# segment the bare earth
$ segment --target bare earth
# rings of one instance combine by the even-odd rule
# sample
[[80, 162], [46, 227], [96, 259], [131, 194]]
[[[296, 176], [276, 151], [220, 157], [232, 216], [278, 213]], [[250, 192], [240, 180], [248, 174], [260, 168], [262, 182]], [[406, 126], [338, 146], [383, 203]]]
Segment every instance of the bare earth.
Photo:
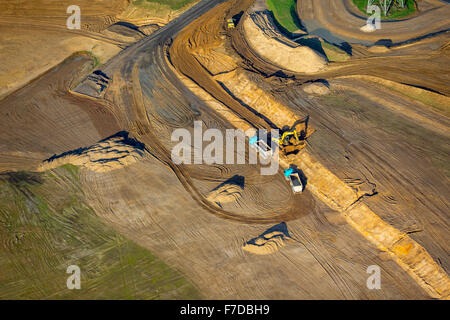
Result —
[[[95, 16], [100, 10], [92, 3], [92, 27], [79, 30], [80, 34], [63, 35], [53, 26], [47, 30], [53, 42], [31, 54], [21, 53], [17, 62], [2, 50], [0, 60], [12, 62], [0, 75], [0, 171], [44, 171], [69, 163], [79, 166], [81, 183], [88, 204], [107, 225], [152, 253], [188, 278], [206, 299], [448, 299], [450, 291], [448, 247], [449, 241], [449, 117], [449, 36], [442, 21], [449, 5], [439, 5], [434, 1], [421, 1], [440, 8], [397, 23], [401, 26], [392, 36], [393, 45], [382, 50], [373, 46], [377, 39], [358, 32], [360, 25], [343, 0], [327, 8], [328, 1], [297, 1], [299, 17], [323, 23], [321, 12], [340, 12], [353, 17], [345, 28], [340, 20], [329, 22], [335, 33], [347, 39], [352, 49], [350, 59], [343, 62], [326, 62], [311, 48], [282, 51], [287, 60], [297, 58], [299, 50], [308, 51], [301, 58], [321, 64], [317, 70], [291, 69], [270, 58], [285, 46], [278, 43], [268, 55], [249, 45], [254, 41], [244, 25], [254, 0], [204, 0], [186, 10], [181, 16], [155, 31], [143, 28], [151, 18], [136, 14], [119, 1], [102, 16]], [[262, 164], [177, 165], [171, 159], [171, 133], [177, 128], [193, 129], [193, 121], [202, 121], [202, 129], [267, 128], [288, 125], [309, 115], [314, 133], [308, 136], [306, 149], [294, 156], [282, 157], [277, 175], [260, 175]], [[39, 42], [28, 38], [32, 33], [15, 37], [6, 24], [17, 20], [25, 30], [32, 28], [8, 8], [8, 17], [0, 17], [1, 46], [38, 48]], [[309, 181], [303, 193], [294, 196], [281, 171], [287, 163], [300, 164]], [[369, 290], [366, 285], [367, 266], [380, 265], [382, 277], [382, 290]], [[111, 26], [123, 17], [138, 17], [142, 23], [136, 32]], [[88, 53], [66, 57], [78, 50], [99, 52], [101, 66], [96, 66]], [[242, 16], [235, 29], [227, 29], [225, 20], [242, 12]], [[57, 47], [58, 55], [46, 60], [41, 56]], [[22, 61], [29, 64], [29, 72], [19, 72]], [[409, 24], [423, 24], [421, 31], [408, 28]], [[318, 80], [321, 84], [311, 90], [311, 82]], [[258, 41], [272, 41], [259, 34]], [[115, 18], [103, 24], [107, 15]]]

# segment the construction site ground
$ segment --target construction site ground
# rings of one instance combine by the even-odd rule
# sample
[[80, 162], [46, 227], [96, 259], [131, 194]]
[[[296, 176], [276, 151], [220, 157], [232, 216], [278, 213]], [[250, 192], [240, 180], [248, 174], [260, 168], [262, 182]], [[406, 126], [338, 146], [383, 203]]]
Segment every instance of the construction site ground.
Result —
[[[80, 165], [79, 178], [86, 202], [107, 226], [149, 251], [186, 277], [205, 299], [411, 299], [448, 298], [450, 292], [448, 248], [449, 240], [449, 87], [449, 34], [443, 22], [434, 24], [419, 15], [403, 21], [390, 46], [378, 46], [375, 34], [349, 33], [336, 21], [334, 34], [342, 33], [351, 49], [349, 60], [329, 63], [319, 72], [294, 72], [262, 57], [250, 46], [243, 25], [254, 8], [254, 0], [204, 0], [190, 7], [178, 17], [146, 34], [123, 34], [101, 33], [106, 27], [89, 31], [95, 41], [111, 42], [114, 49], [97, 67], [90, 54], [80, 53], [65, 58], [73, 49], [61, 54], [61, 63], [27, 83], [26, 76], [17, 78], [15, 90], [0, 89], [5, 94], [0, 103], [0, 172], [37, 171], [45, 159], [68, 152], [79, 155], [77, 149], [89, 147], [120, 132], [125, 132], [143, 146], [138, 158], [112, 170], [92, 170]], [[282, 156], [277, 175], [261, 176], [261, 164], [176, 165], [171, 158], [173, 129], [185, 128], [193, 132], [193, 121], [201, 121], [203, 129], [214, 128], [218, 130], [280, 127], [308, 115], [314, 132], [307, 140], [307, 147], [296, 155]], [[308, 180], [304, 193], [293, 194], [281, 171], [291, 163], [304, 171]], [[237, 197], [219, 206], [211, 200], [211, 191], [238, 178], [244, 181], [242, 189], [228, 190]], [[329, 1], [299, 1], [297, 12], [321, 23], [320, 3]], [[380, 290], [369, 290], [366, 284], [367, 266], [380, 266], [383, 284]], [[324, 83], [329, 90], [324, 94], [307, 93], [304, 86], [316, 82]], [[436, 8], [437, 20], [447, 11], [449, 5], [423, 0]], [[348, 4], [343, 0], [329, 7], [330, 13], [345, 11]], [[236, 28], [227, 30], [226, 20], [236, 16]], [[98, 90], [99, 73], [108, 82], [104, 90]], [[248, 248], [258, 237], [263, 241], [260, 249]], [[280, 241], [263, 236], [275, 230]], [[365, 21], [363, 17], [351, 22], [359, 28]], [[423, 32], [408, 26], [423, 22]], [[6, 17], [0, 27], [20, 18]], [[423, 14], [434, 18], [432, 11]]]

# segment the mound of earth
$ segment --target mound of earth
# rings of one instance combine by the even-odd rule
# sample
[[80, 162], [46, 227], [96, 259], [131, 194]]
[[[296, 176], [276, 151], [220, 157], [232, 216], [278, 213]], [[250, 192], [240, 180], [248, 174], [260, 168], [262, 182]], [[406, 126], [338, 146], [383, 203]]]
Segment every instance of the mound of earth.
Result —
[[311, 48], [306, 46], [302, 46], [286, 39], [278, 36], [275, 26], [267, 27], [272, 24], [267, 11], [251, 12], [245, 18], [243, 24], [244, 33], [248, 43], [255, 53], [277, 66], [290, 71], [300, 73], [315, 73], [325, 68], [327, 64], [327, 58]]
[[329, 93], [330, 91], [329, 87], [325, 84], [321, 82], [312, 82], [314, 83], [309, 83], [302, 86], [303, 91], [309, 94], [320, 95], [324, 95]]
[[292, 239], [288, 232], [286, 223], [282, 223], [274, 226], [269, 229], [259, 236], [250, 240], [243, 245], [243, 250], [250, 252], [254, 254], [265, 255], [273, 253], [279, 250], [279, 248], [285, 246], [287, 241], [289, 241]]
[[223, 207], [223, 204], [233, 202], [238, 202], [242, 195], [243, 190], [243, 186], [233, 181], [229, 180], [214, 189], [207, 195], [206, 199], [211, 202], [216, 203], [219, 207]]
[[[241, 69], [237, 69], [237, 70], [224, 74], [219, 75], [214, 78], [236, 97], [253, 108], [259, 113], [264, 115], [272, 121], [277, 127], [282, 128], [286, 126], [291, 126], [298, 121], [303, 122], [304, 119], [300, 117], [283, 104], [276, 100], [274, 96], [268, 92], [269, 90], [259, 86], [263, 83], [257, 83], [252, 74]], [[306, 130], [307, 138], [316, 130], [311, 126], [306, 127], [306, 122], [301, 130]]]
[[115, 39], [125, 42], [135, 42], [141, 39], [145, 34], [138, 29], [137, 27], [130, 23], [122, 22], [117, 23], [113, 24], [104, 30], [100, 32], [106, 36]]
[[51, 157], [38, 166], [37, 171], [44, 171], [56, 168], [62, 165], [69, 164], [84, 167], [90, 170], [100, 172], [105, 172], [121, 168], [132, 164], [143, 158], [146, 151], [144, 145], [136, 140], [128, 137], [128, 133], [121, 132], [113, 136], [103, 140], [89, 147], [66, 152], [62, 154]]

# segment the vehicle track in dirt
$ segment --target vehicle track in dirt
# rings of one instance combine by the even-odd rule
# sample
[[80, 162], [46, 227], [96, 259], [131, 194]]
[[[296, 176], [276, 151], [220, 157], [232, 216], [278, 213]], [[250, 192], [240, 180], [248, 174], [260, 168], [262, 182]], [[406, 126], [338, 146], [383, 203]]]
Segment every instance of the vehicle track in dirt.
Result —
[[[395, 58], [391, 55], [377, 55], [369, 52], [367, 48], [356, 46], [360, 51], [357, 58], [347, 61], [330, 63], [327, 68], [322, 71], [310, 74], [295, 73], [289, 70], [276, 66], [270, 61], [265, 60], [253, 51], [245, 38], [245, 33], [243, 29], [242, 17], [235, 30], [231, 32], [232, 36], [232, 43], [234, 48], [240, 55], [249, 68], [263, 74], [267, 77], [279, 74], [285, 77], [293, 78], [300, 84], [306, 82], [314, 81], [324, 79], [330, 80], [343, 75], [370, 75], [416, 87], [423, 88], [449, 96], [450, 96], [450, 90], [448, 86], [448, 74], [450, 74], [448, 47], [444, 46], [433, 51], [418, 55], [414, 54], [415, 47], [410, 45], [408, 47], [395, 49]], [[448, 40], [450, 31], [441, 36]]]
[[[284, 191], [289, 191], [280, 174], [270, 179], [257, 177], [257, 167], [252, 172], [247, 168], [242, 171], [249, 181], [251, 189], [247, 211], [255, 211], [262, 216], [278, 219], [272, 215], [279, 201], [285, 207], [306, 205], [301, 211], [289, 224], [292, 236], [299, 241], [270, 256], [256, 257], [241, 251], [242, 244], [265, 230], [269, 221], [256, 221], [249, 215], [237, 220], [227, 219], [214, 208], [212, 215], [202, 202], [204, 191], [240, 171], [232, 167], [215, 167], [205, 170], [181, 167], [166, 170], [170, 164], [167, 149], [170, 144], [170, 133], [173, 128], [185, 127], [195, 119], [202, 120], [206, 127], [227, 128], [229, 124], [213, 112], [190, 92], [173, 73], [165, 61], [167, 41], [199, 15], [217, 5], [221, 1], [204, 1], [179, 19], [125, 50], [100, 69], [113, 79], [108, 87], [99, 97], [87, 97], [75, 92], [79, 104], [86, 102], [98, 104], [111, 113], [103, 121], [116, 124], [117, 130], [127, 130], [146, 144], [153, 157], [117, 171], [102, 174], [81, 170], [81, 178], [91, 205], [105, 221], [134, 241], [145, 246], [189, 276], [209, 298], [296, 298], [366, 299], [395, 298], [426, 298], [420, 287], [393, 262], [378, 258], [379, 251], [348, 225], [330, 222], [324, 217], [323, 212], [337, 214], [318, 201], [308, 208], [308, 194], [302, 199], [286, 199]], [[383, 292], [369, 292], [365, 286], [367, 265], [379, 264], [383, 271]], [[264, 201], [270, 207], [259, 211], [252, 203]], [[75, 132], [71, 141], [76, 144], [82, 132]], [[61, 145], [46, 152], [70, 147], [62, 140]], [[246, 111], [244, 106], [236, 105], [236, 114]], [[37, 132], [35, 143], [37, 148], [42, 134]], [[89, 137], [78, 144], [85, 144], [94, 138]], [[210, 170], [219, 172], [208, 178]], [[268, 193], [275, 193], [267, 202]], [[263, 188], [258, 188], [259, 183], [264, 183]], [[16, 148], [22, 149], [19, 141]], [[331, 123], [330, 130], [336, 130]]]
[[[423, 63], [418, 63], [423, 59], [423, 55], [419, 56], [415, 55], [414, 49], [415, 45], [421, 46], [422, 42], [411, 44], [405, 47], [398, 47], [400, 54], [395, 55], [396, 63], [400, 61], [403, 63], [393, 67], [390, 65], [389, 71], [385, 71], [387, 62], [392, 61], [393, 57], [384, 57], [372, 56], [343, 63], [336, 63], [329, 66], [325, 72], [321, 72], [313, 75], [295, 74], [296, 84], [317, 79], [315, 76], [324, 76], [327, 80], [331, 80], [335, 77], [344, 75], [361, 74], [369, 74], [377, 76], [384, 79], [395, 80], [401, 83], [406, 83], [418, 87], [425, 87], [423, 84], [427, 83], [429, 88], [434, 91], [444, 93], [448, 91], [446, 78], [448, 74], [447, 69], [442, 70], [442, 66], [447, 66], [446, 44], [442, 45], [442, 41], [445, 41], [445, 37], [440, 36], [435, 39], [437, 43], [441, 42], [440, 49], [426, 55], [433, 58]], [[421, 203], [428, 202], [426, 209], [431, 210], [431, 214], [422, 220], [422, 224], [426, 225], [429, 232], [428, 239], [420, 243], [426, 243], [427, 249], [432, 251], [435, 256], [436, 261], [440, 261], [446, 251], [445, 246], [440, 246], [440, 244], [449, 243], [445, 239], [445, 229], [448, 224], [441, 208], [436, 211], [431, 209], [434, 205], [431, 204], [430, 199], [425, 200], [426, 191], [421, 191], [416, 195]], [[408, 259], [406, 265], [400, 260], [405, 269], [434, 296], [445, 297], [448, 293], [448, 278], [445, 272], [426, 252], [420, 249], [417, 256], [418, 260], [425, 259], [436, 272], [430, 273], [426, 275], [419, 272], [415, 273], [415, 256], [413, 255]], [[205, 47], [209, 41], [213, 42], [218, 33], [217, 29], [208, 30], [208, 25], [206, 21], [198, 21], [197, 30], [192, 26], [191, 32], [194, 36], [190, 37], [183, 34], [180, 38], [189, 43], [189, 48], [192, 49], [194, 43], [200, 43]], [[353, 203], [349, 207], [361, 202], [365, 198], [370, 199], [379, 192], [376, 189], [376, 184], [370, 181], [367, 176], [373, 177], [369, 169], [369, 174], [364, 176], [360, 179], [343, 179], [350, 185], [357, 190], [358, 194], [361, 192], [361, 196]], [[186, 51], [182, 59], [174, 64], [179, 71], [193, 80], [214, 97], [215, 94], [213, 86], [200, 85], [206, 81], [202, 79], [202, 73], [195, 68], [183, 68], [181, 61], [189, 60]], [[426, 118], [432, 126], [435, 122], [437, 126], [432, 128], [438, 135], [442, 134], [447, 136], [448, 130], [444, 120], [434, 117], [432, 113], [427, 113]], [[263, 72], [266, 75], [273, 75], [280, 71], [288, 75], [290, 74], [285, 70], [275, 67], [269, 62], [259, 59], [261, 66], [257, 71], [261, 72], [265, 68], [271, 69], [269, 73]], [[404, 188], [408, 182], [416, 180], [416, 176], [411, 176], [407, 178], [393, 174], [390, 176], [398, 178], [396, 182], [402, 184]], [[367, 161], [383, 164], [389, 163], [383, 159], [379, 158], [376, 160], [363, 160], [361, 164], [366, 169], [370, 165]], [[376, 169], [376, 172], [386, 170], [388, 173], [397, 171], [402, 165], [384, 167], [382, 168]], [[447, 189], [444, 182], [440, 181], [443, 188], [437, 188], [441, 194], [445, 194]], [[428, 286], [427, 277], [436, 279], [430, 289]], [[360, 190], [359, 185], [366, 184], [371, 187], [366, 191]], [[334, 125], [330, 125], [327, 129], [338, 134], [339, 129], [333, 129]], [[433, 225], [427, 222], [434, 221], [437, 217], [439, 224]], [[295, 84], [289, 87], [286, 91], [295, 91]], [[409, 227], [402, 225], [399, 230], [408, 230]], [[239, 28], [230, 32], [234, 34], [239, 34]], [[359, 122], [358, 115], [355, 114], [354, 122]], [[413, 113], [407, 114], [411, 119], [415, 118]], [[390, 224], [385, 224], [386, 230], [391, 228]], [[242, 45], [248, 53], [248, 45]], [[355, 153], [364, 153], [363, 150], [356, 150]], [[200, 35], [204, 33], [208, 34], [202, 39]], [[316, 183], [320, 183], [320, 177], [313, 177], [317, 178]], [[329, 164], [333, 169], [338, 165]], [[379, 219], [373, 212], [370, 215]], [[445, 152], [445, 149], [437, 151], [440, 153]], [[319, 120], [325, 117], [318, 115]], [[257, 62], [259, 57], [254, 56]], [[368, 200], [363, 202], [374, 203]], [[368, 134], [361, 133], [363, 137]], [[347, 144], [351, 145], [351, 139]], [[409, 193], [405, 189], [404, 194]], [[396, 230], [392, 235], [400, 231]], [[250, 65], [254, 63], [253, 58]], [[176, 59], [172, 57], [172, 62]], [[344, 212], [348, 209], [344, 207]], [[357, 224], [357, 228], [362, 227]], [[411, 231], [406, 231], [407, 235]], [[422, 257], [422, 252], [426, 253]], [[189, 59], [194, 60], [193, 56]], [[394, 218], [398, 221], [399, 217]], [[234, 45], [236, 50], [236, 41]], [[191, 72], [188, 70], [196, 70]], [[424, 123], [422, 127], [426, 127]], [[393, 110], [397, 112], [400, 110]]]
[[366, 24], [367, 18], [357, 9], [352, 0], [303, 0], [297, 2], [296, 11], [298, 16], [309, 28], [308, 32], [322, 34], [326, 30], [336, 38], [352, 43], [357, 43], [361, 42], [372, 45], [381, 40], [387, 40], [393, 44], [397, 43], [406, 42], [412, 39], [423, 39], [432, 35], [450, 30], [450, 24], [447, 17], [450, 13], [450, 7], [442, 1], [430, 0], [422, 0], [418, 2], [419, 12], [409, 17], [397, 20], [381, 20], [381, 29], [369, 33], [361, 31], [359, 28]]
[[[296, 210], [295, 202], [290, 204], [286, 213], [268, 214], [258, 217], [252, 217], [239, 215], [234, 213], [219, 209], [208, 201], [200, 192], [190, 176], [189, 171], [184, 165], [176, 165], [171, 158], [171, 152], [165, 146], [154, 132], [158, 132], [152, 125], [145, 105], [143, 101], [142, 90], [139, 84], [139, 76], [136, 69], [141, 66], [143, 62], [137, 61], [134, 66], [131, 76], [133, 80], [132, 92], [133, 100], [131, 104], [135, 108], [133, 111], [136, 115], [136, 119], [146, 119], [144, 126], [146, 134], [139, 136], [140, 140], [145, 143], [150, 153], [167, 166], [174, 172], [182, 184], [198, 204], [207, 211], [221, 217], [247, 223], [277, 223], [297, 218], [302, 214], [302, 210]], [[208, 178], [204, 175], [197, 178]], [[296, 211], [301, 211], [299, 216]], [[312, 204], [304, 206], [307, 208]]]
[[68, 29], [66, 25], [62, 24], [58, 25], [54, 23], [43, 21], [45, 22], [35, 21], [30, 18], [4, 17], [0, 16], [0, 26], [6, 27], [12, 25], [26, 29], [28, 28], [35, 29], [39, 28], [42, 32], [49, 31], [58, 31], [63, 32], [68, 34], [79, 35], [85, 37], [90, 38], [111, 44], [116, 45], [123, 49], [129, 44], [125, 42], [115, 39], [111, 37], [87, 30], [72, 30]]
[[[245, 216], [221, 209], [209, 202], [196, 186], [190, 175], [188, 166], [174, 164], [171, 158], [171, 152], [166, 148], [172, 144], [170, 140], [171, 129], [191, 125], [195, 115], [190, 106], [201, 105], [201, 102], [188, 92], [166, 64], [167, 45], [173, 33], [172, 29], [174, 24], [169, 23], [163, 32], [152, 35], [120, 53], [118, 56], [101, 68], [102, 72], [112, 77], [112, 84], [103, 95], [105, 99], [123, 108], [121, 112], [127, 116], [126, 122], [120, 125], [127, 130], [133, 130], [129, 123], [139, 122], [139, 132], [132, 132], [141, 142], [145, 143], [150, 153], [171, 169], [177, 176], [182, 184], [199, 205], [209, 212], [227, 219], [231, 219], [247, 223], [261, 223], [266, 224], [292, 220], [304, 215], [313, 204], [312, 196], [307, 191], [304, 195], [287, 198], [285, 207], [278, 207], [275, 213], [265, 210], [258, 215]], [[206, 86], [215, 84], [214, 90], [219, 89], [222, 98], [236, 107], [232, 110], [260, 128], [270, 128], [266, 122], [246, 109], [227, 94], [216, 82], [205, 76]], [[178, 104], [161, 95], [152, 82], [156, 77], [158, 81], [157, 85], [159, 89], [169, 92], [171, 87], [182, 92], [191, 99], [186, 109], [186, 102], [182, 95], [178, 96]], [[207, 108], [203, 108], [201, 121], [206, 122], [210, 116], [214, 122], [220, 118]], [[200, 8], [194, 12], [198, 15], [201, 11], [211, 8], [200, 3]], [[114, 87], [114, 79], [120, 77], [120, 83], [124, 85], [119, 88]], [[200, 176], [195, 169], [197, 180], [210, 179], [207, 175]], [[181, 22], [181, 27], [177, 25], [177, 30], [187, 25], [188, 20]], [[300, 198], [305, 202], [301, 207], [296, 205]], [[197, 62], [197, 71], [206, 72]], [[222, 124], [219, 129], [226, 129], [227, 125]], [[159, 103], [149, 103], [156, 98]], [[134, 59], [125, 59], [131, 55]], [[76, 89], [81, 94], [83, 89]], [[277, 179], [282, 179], [280, 172]], [[147, 77], [151, 74], [153, 79]], [[213, 2], [214, 5], [221, 1]]]

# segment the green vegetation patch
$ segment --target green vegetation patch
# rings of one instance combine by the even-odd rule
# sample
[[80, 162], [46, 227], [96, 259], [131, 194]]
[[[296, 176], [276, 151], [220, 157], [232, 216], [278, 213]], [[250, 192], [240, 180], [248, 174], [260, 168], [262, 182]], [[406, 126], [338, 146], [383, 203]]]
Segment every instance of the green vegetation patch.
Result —
[[321, 40], [322, 47], [327, 57], [330, 62], [341, 62], [346, 61], [350, 59], [350, 55], [348, 54], [343, 50], [338, 47], [323, 40]]
[[197, 1], [199, 0], [138, 0], [134, 2], [134, 5], [139, 6], [145, 6], [145, 5], [150, 3], [164, 5], [168, 6], [170, 9], [174, 10], [178, 10], [186, 6], [187, 5]]
[[[21, 172], [0, 173], [0, 299], [200, 299], [198, 291], [179, 273], [168, 266], [145, 249], [128, 240], [103, 223], [85, 202], [78, 178], [78, 167], [67, 165], [45, 173]], [[69, 265], [78, 265], [81, 271], [81, 289], [68, 290], [67, 279], [71, 274], [66, 273]]]
[[[368, 2], [370, 1], [372, 5], [378, 6], [381, 10], [381, 19], [401, 19], [411, 15], [417, 11], [417, 7], [414, 0], [353, 0], [353, 2], [358, 8], [362, 12], [367, 15], [370, 15], [367, 11]], [[387, 10], [386, 15], [384, 8]]]
[[292, 33], [301, 29], [301, 26], [296, 13], [296, 0], [266, 0], [268, 10], [272, 12], [278, 24], [287, 31]]

